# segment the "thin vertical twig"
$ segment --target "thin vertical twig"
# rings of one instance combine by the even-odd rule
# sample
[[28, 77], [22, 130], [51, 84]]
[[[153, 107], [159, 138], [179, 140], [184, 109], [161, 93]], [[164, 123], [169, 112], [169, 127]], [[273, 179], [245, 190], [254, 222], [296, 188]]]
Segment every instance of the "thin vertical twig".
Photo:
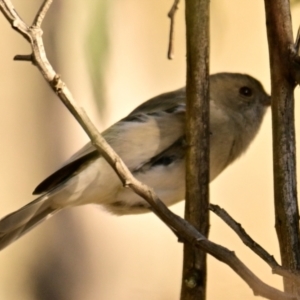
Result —
[[[198, 229], [204, 236], [208, 237], [209, 225], [209, 212], [208, 208], [209, 204], [209, 0], [186, 0], [186, 34], [187, 56], [187, 84], [186, 88], [187, 98], [186, 125], [187, 150], [186, 155], [186, 196], [185, 219]], [[188, 244], [184, 244], [184, 251], [183, 276], [182, 282], [181, 299], [188, 300], [202, 300], [206, 299], [206, 253], [201, 251], [196, 252], [194, 248]]]
[[178, 5], [180, 1], [181, 0], [174, 0], [174, 2], [168, 14], [168, 16], [170, 19], [170, 24], [169, 39], [168, 50], [168, 54], [167, 56], [170, 60], [174, 58], [174, 30], [175, 18], [175, 14], [178, 9]]

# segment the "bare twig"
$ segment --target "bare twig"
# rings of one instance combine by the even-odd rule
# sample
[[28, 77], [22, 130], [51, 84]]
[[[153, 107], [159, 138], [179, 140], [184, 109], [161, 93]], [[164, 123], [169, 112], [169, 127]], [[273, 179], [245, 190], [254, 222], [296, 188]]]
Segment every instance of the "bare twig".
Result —
[[167, 56], [170, 60], [174, 58], [174, 43], [173, 45], [174, 39], [174, 28], [175, 18], [175, 14], [178, 9], [178, 5], [180, 1], [181, 0], [174, 0], [174, 2], [168, 14], [168, 16], [170, 19], [170, 24], [169, 39], [168, 50], [168, 54]]
[[[300, 68], [294, 62], [291, 50], [294, 46], [291, 19], [290, 4], [288, 0], [265, 0], [266, 20], [270, 59], [271, 79], [272, 109], [273, 145], [274, 190], [275, 206], [276, 230], [280, 247], [281, 258], [283, 267], [292, 270], [300, 271], [300, 247], [299, 216], [297, 194], [296, 167], [295, 142], [294, 107], [294, 97], [293, 93], [297, 78], [294, 73], [299, 73]], [[300, 295], [300, 291], [299, 286], [294, 285], [292, 280], [284, 278], [284, 282], [285, 290], [295, 294]]]
[[14, 30], [17, 30], [25, 39], [31, 43], [30, 37], [27, 33], [28, 29], [27, 25], [25, 24], [21, 18], [17, 13], [14, 8], [11, 2], [12, 1], [0, 1], [0, 9], [3, 13], [4, 17], [8, 20]]
[[220, 217], [240, 238], [246, 246], [247, 246], [262, 259], [271, 267], [273, 273], [291, 279], [300, 286], [300, 273], [298, 272], [293, 273], [279, 265], [275, 258], [271, 255], [263, 248], [251, 238], [243, 228], [240, 223], [236, 222], [225, 210], [221, 208], [217, 205], [210, 204], [210, 210]]
[[54, 0], [45, 0], [41, 6], [33, 22], [32, 26], [39, 27], [41, 27], [43, 21], [53, 1]]
[[180, 237], [195, 247], [203, 250], [209, 253], [216, 258], [230, 266], [252, 289], [256, 295], [260, 295], [269, 299], [296, 300], [300, 300], [296, 297], [280, 291], [265, 284], [254, 274], [237, 258], [233, 252], [210, 241], [185, 220], [174, 214], [162, 203], [153, 190], [134, 178], [125, 165], [103, 138], [92, 123], [85, 113], [83, 109], [76, 104], [71, 93], [65, 84], [56, 73], [48, 61], [45, 52], [41, 35], [41, 29], [32, 30], [32, 28], [27, 27], [15, 12], [14, 8], [10, 0], [0, 0], [0, 10], [15, 29], [31, 42], [33, 59], [45, 79], [83, 128], [90, 138], [93, 144], [103, 156], [116, 172], [123, 184], [131, 188], [135, 192], [142, 197], [151, 205], [152, 209], [158, 216], [162, 220]]
[[33, 62], [33, 58], [32, 54], [27, 54], [29, 55], [15, 55], [14, 60], [17, 61], [28, 61]]

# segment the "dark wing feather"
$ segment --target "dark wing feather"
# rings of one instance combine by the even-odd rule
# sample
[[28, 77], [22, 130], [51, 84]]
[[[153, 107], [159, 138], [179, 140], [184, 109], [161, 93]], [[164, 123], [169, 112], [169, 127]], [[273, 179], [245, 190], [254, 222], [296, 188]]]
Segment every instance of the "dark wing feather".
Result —
[[[185, 89], [181, 89], [175, 91], [163, 94], [153, 98], [140, 105], [125, 118], [120, 122], [144, 122], [148, 115], [154, 117], [156, 113], [159, 116], [164, 113], [175, 114], [185, 112]], [[91, 143], [90, 142], [69, 159], [64, 166], [48, 177], [37, 186], [33, 192], [34, 195], [48, 192], [77, 174], [85, 167], [100, 156], [97, 151]], [[103, 134], [104, 138], [107, 138], [106, 131]]]
[[48, 177], [44, 180], [37, 186], [33, 192], [34, 195], [40, 194], [48, 192], [70, 178], [76, 175], [81, 169], [85, 167], [100, 156], [97, 150], [94, 151], [89, 153], [83, 156], [82, 156], [66, 165], [61, 168]]
[[186, 144], [184, 137], [181, 137], [176, 141], [168, 148], [162, 152], [157, 155], [153, 157], [147, 162], [138, 168], [134, 170], [133, 171], [134, 176], [135, 175], [140, 172], [144, 173], [155, 167], [160, 166], [167, 166], [174, 162], [182, 160], [185, 156]]

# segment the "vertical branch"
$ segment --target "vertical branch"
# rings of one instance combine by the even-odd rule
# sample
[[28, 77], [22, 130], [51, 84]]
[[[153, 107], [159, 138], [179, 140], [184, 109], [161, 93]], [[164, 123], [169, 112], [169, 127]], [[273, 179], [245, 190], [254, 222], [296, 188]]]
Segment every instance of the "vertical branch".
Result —
[[[185, 219], [199, 230], [203, 235], [207, 236], [209, 229], [209, 213], [208, 209], [209, 201], [209, 99], [209, 0], [186, 0], [186, 26], [187, 60], [187, 92], [186, 134], [188, 149], [187, 147], [186, 180], [186, 196]], [[206, 254], [201, 251], [195, 251], [191, 245], [186, 243], [184, 247], [183, 280], [182, 284], [181, 299], [198, 300], [206, 298]]]
[[[282, 262], [283, 267], [293, 270], [300, 270], [299, 216], [297, 198], [296, 173], [295, 140], [294, 115], [294, 97], [293, 92], [296, 80], [294, 78], [291, 52], [290, 50], [293, 46], [293, 41], [290, 10], [290, 4], [288, 0], [265, 0], [267, 30], [270, 58], [271, 76], [272, 110], [273, 142], [273, 152], [274, 184], [276, 229], [279, 242]], [[291, 280], [285, 279], [284, 282], [285, 290], [291, 293], [297, 294], [296, 287]]]

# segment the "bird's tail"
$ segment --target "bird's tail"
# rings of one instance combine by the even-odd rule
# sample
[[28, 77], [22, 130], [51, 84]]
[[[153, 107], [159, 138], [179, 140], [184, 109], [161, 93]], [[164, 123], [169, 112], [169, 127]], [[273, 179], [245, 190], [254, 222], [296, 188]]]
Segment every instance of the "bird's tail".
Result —
[[1, 250], [33, 228], [48, 217], [57, 211], [57, 209], [52, 208], [50, 199], [46, 196], [41, 196], [26, 205], [20, 209], [6, 216], [0, 220], [0, 250]]

